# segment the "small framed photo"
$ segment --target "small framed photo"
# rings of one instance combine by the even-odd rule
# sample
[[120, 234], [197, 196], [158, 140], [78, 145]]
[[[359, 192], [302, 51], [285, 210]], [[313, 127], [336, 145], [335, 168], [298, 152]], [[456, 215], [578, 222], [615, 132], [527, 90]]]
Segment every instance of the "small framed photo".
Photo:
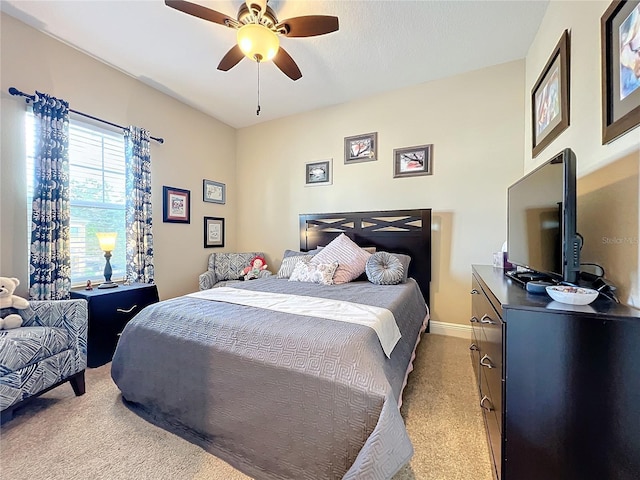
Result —
[[432, 159], [433, 143], [425, 145], [394, 149], [394, 178], [428, 175], [432, 175]]
[[563, 131], [569, 126], [569, 68], [570, 42], [568, 30], [565, 30], [542, 71], [532, 90], [531, 97], [532, 119], [532, 154], [534, 158]]
[[345, 164], [373, 161], [377, 160], [377, 132], [348, 137], [344, 139]]
[[305, 164], [305, 186], [313, 186], [328, 185], [332, 184], [332, 159], [308, 163]]
[[204, 217], [204, 248], [219, 247], [224, 247], [225, 219], [217, 217]]
[[163, 222], [180, 223], [190, 223], [190, 191], [173, 187], [163, 186]]
[[226, 200], [226, 184], [204, 179], [203, 182], [203, 201], [212, 203], [225, 204]]
[[601, 59], [602, 81], [602, 145], [607, 144], [640, 125], [640, 2], [636, 0], [613, 1], [601, 18]]

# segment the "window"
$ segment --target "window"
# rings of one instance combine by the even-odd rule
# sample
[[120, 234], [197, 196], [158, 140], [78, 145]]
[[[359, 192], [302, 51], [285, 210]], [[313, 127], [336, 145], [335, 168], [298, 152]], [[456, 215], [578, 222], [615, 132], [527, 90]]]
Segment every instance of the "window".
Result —
[[[124, 277], [126, 268], [125, 189], [125, 172], [124, 137], [122, 133], [111, 131], [92, 124], [71, 118], [69, 129], [70, 197], [70, 231], [71, 281], [73, 285], [85, 284], [88, 279], [94, 282], [104, 281], [105, 257], [99, 246], [96, 232], [117, 232], [117, 242], [110, 261], [113, 271], [112, 280], [117, 281]], [[33, 113], [28, 113], [26, 121], [28, 184], [28, 212], [30, 225], [33, 185], [35, 119]]]

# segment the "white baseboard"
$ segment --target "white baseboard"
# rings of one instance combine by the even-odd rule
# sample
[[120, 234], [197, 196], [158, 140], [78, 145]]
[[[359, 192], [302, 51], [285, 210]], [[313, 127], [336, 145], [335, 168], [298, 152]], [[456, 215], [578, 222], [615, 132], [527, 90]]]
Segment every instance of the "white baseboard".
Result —
[[435, 321], [430, 320], [429, 325], [429, 332], [433, 334], [445, 335], [467, 339], [471, 339], [472, 330], [471, 326]]

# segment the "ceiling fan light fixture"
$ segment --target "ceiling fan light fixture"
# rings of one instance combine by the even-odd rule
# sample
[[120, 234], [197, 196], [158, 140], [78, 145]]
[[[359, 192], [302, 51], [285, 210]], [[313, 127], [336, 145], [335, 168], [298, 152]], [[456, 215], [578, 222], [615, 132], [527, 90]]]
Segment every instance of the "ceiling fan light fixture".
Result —
[[279, 38], [273, 31], [259, 24], [246, 24], [237, 30], [237, 42], [241, 50], [247, 58], [256, 61], [272, 60], [278, 52], [279, 48]]

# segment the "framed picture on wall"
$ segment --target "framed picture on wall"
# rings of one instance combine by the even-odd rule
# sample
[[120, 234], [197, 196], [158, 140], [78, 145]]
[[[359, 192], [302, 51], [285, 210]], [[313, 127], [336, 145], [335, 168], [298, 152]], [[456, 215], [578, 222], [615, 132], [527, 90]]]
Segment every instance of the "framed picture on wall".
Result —
[[394, 149], [394, 178], [428, 175], [432, 175], [432, 156], [433, 144]]
[[204, 217], [204, 248], [219, 247], [224, 247], [225, 219], [217, 217]]
[[190, 223], [190, 191], [173, 187], [163, 186], [163, 222], [178, 223]]
[[565, 30], [542, 71], [532, 90], [531, 97], [532, 121], [532, 156], [535, 157], [564, 130], [570, 125], [569, 107], [570, 43], [569, 31]]
[[226, 200], [226, 184], [204, 179], [203, 182], [203, 201], [212, 203], [225, 204]]
[[344, 150], [345, 158], [344, 163], [347, 164], [371, 161], [377, 160], [377, 132], [347, 137], [344, 140]]
[[328, 185], [332, 184], [332, 159], [331, 159], [307, 163], [305, 165], [305, 186], [313, 186]]
[[602, 82], [602, 144], [607, 144], [634, 128], [640, 125], [640, 0], [630, 1], [613, 1], [601, 18], [601, 60]]

